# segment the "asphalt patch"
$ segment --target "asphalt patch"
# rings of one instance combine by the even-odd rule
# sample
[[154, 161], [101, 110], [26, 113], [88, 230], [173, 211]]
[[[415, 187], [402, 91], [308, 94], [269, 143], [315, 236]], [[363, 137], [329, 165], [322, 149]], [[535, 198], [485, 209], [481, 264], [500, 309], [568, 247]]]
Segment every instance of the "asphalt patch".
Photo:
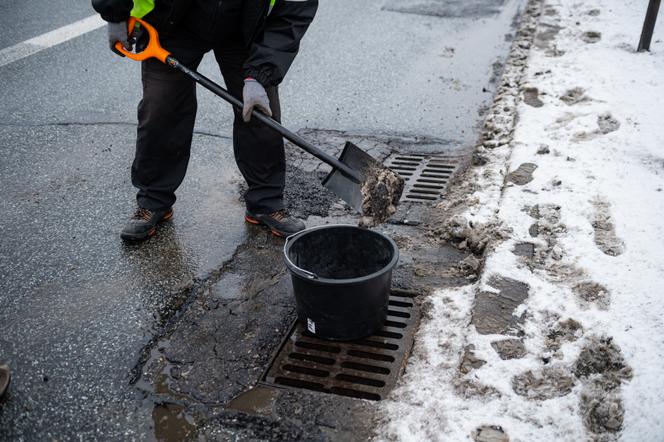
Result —
[[292, 215], [302, 219], [306, 219], [310, 216], [328, 217], [331, 207], [340, 202], [339, 198], [324, 187], [321, 183], [327, 174], [321, 171], [308, 171], [295, 167], [287, 167], [286, 185], [284, 195], [285, 202], [288, 209]]

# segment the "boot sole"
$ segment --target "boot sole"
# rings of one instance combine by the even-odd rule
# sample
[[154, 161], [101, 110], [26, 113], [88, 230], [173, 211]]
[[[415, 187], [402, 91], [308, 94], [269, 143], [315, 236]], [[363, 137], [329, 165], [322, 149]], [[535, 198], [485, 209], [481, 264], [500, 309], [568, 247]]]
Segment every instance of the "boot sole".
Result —
[[164, 215], [164, 217], [158, 221], [156, 226], [152, 227], [146, 234], [140, 235], [133, 235], [122, 233], [120, 235], [121, 239], [131, 242], [137, 242], [146, 240], [155, 235], [157, 230], [157, 225], [161, 224], [162, 222], [166, 222], [172, 220], [174, 213], [172, 209], [171, 211]]
[[249, 224], [259, 226], [263, 226], [269, 229], [274, 236], [281, 238], [285, 238], [290, 235], [288, 235], [284, 234], [271, 228], [266, 224], [258, 220], [247, 215], [245, 215], [245, 221]]

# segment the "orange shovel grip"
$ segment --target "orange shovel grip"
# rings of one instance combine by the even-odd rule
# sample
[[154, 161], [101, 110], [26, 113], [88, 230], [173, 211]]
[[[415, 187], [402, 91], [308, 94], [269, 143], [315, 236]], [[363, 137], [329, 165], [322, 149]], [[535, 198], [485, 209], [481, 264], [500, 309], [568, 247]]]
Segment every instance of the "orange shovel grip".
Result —
[[156, 58], [166, 64], [166, 58], [171, 54], [160, 46], [158, 34], [155, 28], [143, 20], [131, 16], [128, 21], [128, 31], [129, 35], [133, 34], [135, 26], [137, 22], [148, 32], [149, 38], [148, 45], [142, 52], [134, 53], [126, 50], [120, 41], [115, 43], [115, 48], [125, 56], [137, 61], [143, 61], [152, 58]]

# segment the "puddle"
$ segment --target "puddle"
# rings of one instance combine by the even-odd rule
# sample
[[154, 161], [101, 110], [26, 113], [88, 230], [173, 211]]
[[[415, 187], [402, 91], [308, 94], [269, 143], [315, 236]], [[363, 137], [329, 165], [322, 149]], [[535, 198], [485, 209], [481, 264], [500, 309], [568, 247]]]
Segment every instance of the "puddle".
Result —
[[268, 415], [272, 412], [274, 405], [279, 394], [279, 390], [272, 388], [261, 386], [257, 386], [239, 395], [228, 403], [227, 408], [247, 413]]
[[165, 403], [156, 405], [155, 406], [152, 413], [154, 435], [154, 440], [161, 442], [172, 442], [190, 440], [197, 440], [197, 431], [194, 420], [191, 416], [187, 415], [183, 407], [176, 404]]

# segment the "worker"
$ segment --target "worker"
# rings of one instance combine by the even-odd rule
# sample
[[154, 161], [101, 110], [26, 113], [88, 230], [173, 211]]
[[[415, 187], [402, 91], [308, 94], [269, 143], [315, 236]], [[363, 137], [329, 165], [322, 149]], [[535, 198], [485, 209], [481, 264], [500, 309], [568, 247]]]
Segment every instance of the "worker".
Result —
[[[229, 92], [243, 102], [243, 110], [234, 109], [233, 142], [235, 161], [248, 186], [244, 197], [246, 204], [245, 221], [251, 224], [267, 226], [276, 236], [288, 236], [305, 228], [304, 222], [288, 214], [284, 204], [285, 164], [284, 142], [280, 134], [250, 116], [254, 108], [280, 121], [280, 107], [278, 88], [298, 52], [300, 42], [313, 19], [318, 6], [318, 0], [109, 0], [92, 0], [93, 7], [108, 23], [108, 44], [116, 52], [115, 43], [119, 41], [128, 50], [145, 45], [141, 36], [135, 41], [133, 32], [128, 32], [127, 21], [130, 15], [144, 19], [158, 30], [162, 46], [187, 67], [195, 70], [207, 52], [213, 52]], [[147, 59], [141, 66], [143, 96], [138, 106], [138, 121], [136, 151], [131, 170], [132, 183], [137, 189], [137, 209], [119, 234], [125, 241], [140, 241], [155, 235], [158, 223], [172, 219], [176, 190], [184, 179], [188, 164], [197, 107], [195, 82], [184, 74], [154, 59]]]

